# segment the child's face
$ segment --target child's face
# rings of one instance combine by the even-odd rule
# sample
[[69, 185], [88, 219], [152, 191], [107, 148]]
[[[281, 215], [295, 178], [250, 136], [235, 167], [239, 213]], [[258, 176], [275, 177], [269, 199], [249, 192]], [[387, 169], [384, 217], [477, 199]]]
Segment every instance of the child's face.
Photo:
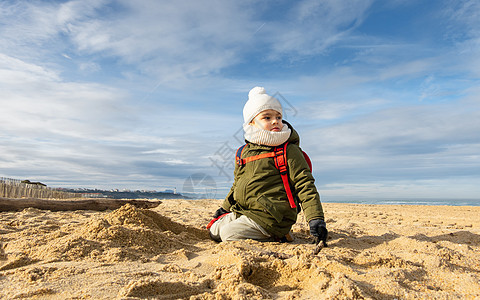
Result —
[[284, 126], [282, 122], [282, 114], [276, 110], [268, 109], [269, 110], [265, 110], [260, 113], [252, 120], [251, 124], [258, 128], [270, 131], [278, 132], [282, 130], [283, 126]]

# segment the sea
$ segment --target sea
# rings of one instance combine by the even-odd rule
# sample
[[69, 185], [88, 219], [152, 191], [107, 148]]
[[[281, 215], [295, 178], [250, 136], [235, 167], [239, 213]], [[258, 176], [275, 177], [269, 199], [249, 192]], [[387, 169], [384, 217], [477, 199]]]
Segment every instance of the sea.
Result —
[[[422, 205], [441, 206], [445, 205], [450, 206], [480, 206], [480, 198], [475, 199], [465, 198], [378, 198], [335, 196], [331, 196], [321, 195], [321, 203], [341, 203], [364, 204], [389, 205]], [[198, 199], [216, 199], [220, 200], [224, 199], [222, 195], [217, 194], [215, 195], [201, 195], [191, 198]]]
[[430, 205], [437, 206], [441, 205], [458, 206], [480, 206], [480, 199], [452, 199], [444, 198], [446, 199], [438, 198], [399, 198], [395, 199], [381, 198], [344, 198], [322, 197], [322, 203], [343, 203], [366, 204], [373, 204], [396, 205]]

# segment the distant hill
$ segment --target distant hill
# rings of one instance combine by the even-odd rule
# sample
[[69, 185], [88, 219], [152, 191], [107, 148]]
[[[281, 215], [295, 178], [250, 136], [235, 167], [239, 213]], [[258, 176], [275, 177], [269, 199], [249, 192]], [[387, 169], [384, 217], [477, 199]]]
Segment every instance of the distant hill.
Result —
[[190, 197], [185, 196], [181, 194], [169, 192], [145, 191], [111, 191], [95, 189], [61, 189], [64, 191], [75, 193], [79, 193], [83, 195], [87, 198], [101, 198], [124, 199], [189, 199]]

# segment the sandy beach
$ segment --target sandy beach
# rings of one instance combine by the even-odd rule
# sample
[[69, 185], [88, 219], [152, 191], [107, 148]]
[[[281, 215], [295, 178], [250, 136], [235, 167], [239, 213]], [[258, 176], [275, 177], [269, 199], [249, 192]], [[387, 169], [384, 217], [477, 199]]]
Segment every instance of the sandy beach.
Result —
[[251, 240], [217, 244], [209, 239], [205, 227], [211, 215], [220, 204], [220, 200], [164, 200], [155, 209], [137, 209], [129, 204], [113, 211], [97, 212], [91, 211], [53, 212], [29, 208], [19, 212], [0, 212], [0, 299], [476, 299], [480, 298], [480, 207], [334, 204], [324, 203], [327, 224], [330, 231], [329, 246], [316, 255], [306, 223], [301, 214], [293, 230], [295, 240], [291, 243], [260, 243]]

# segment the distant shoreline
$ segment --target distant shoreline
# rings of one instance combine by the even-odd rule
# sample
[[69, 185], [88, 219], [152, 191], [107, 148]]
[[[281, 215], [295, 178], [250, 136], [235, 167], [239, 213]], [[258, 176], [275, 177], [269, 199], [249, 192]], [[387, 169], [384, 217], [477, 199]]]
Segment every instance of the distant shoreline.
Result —
[[[357, 199], [344, 197], [334, 198], [325, 196], [321, 196], [321, 202], [324, 203], [353, 204], [378, 205], [411, 205], [438, 206], [480, 206], [480, 199], [455, 199], [447, 198], [443, 199], [435, 198], [413, 198], [409, 199], [407, 198], [387, 199], [383, 198], [361, 199]], [[188, 200], [201, 200], [206, 198], [194, 198], [192, 199], [185, 199]], [[223, 200], [223, 198], [215, 198], [215, 200]]]
[[390, 205], [415, 205], [438, 206], [480, 206], [480, 199], [455, 199], [447, 198], [443, 199], [435, 198], [413, 198], [409, 199], [407, 198], [387, 199], [383, 198], [373, 199], [347, 199], [342, 197], [341, 199], [334, 199], [327, 197], [323, 197], [321, 201], [324, 203], [336, 203], [367, 204]]

